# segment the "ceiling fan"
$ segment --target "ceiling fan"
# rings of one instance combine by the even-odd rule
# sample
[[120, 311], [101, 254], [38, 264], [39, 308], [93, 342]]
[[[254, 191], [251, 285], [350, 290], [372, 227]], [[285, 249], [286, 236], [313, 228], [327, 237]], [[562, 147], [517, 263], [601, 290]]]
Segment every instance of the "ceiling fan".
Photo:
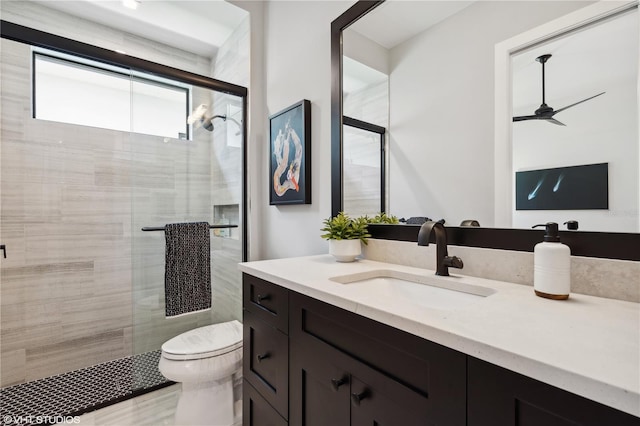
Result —
[[542, 64], [542, 103], [539, 108], [535, 110], [534, 115], [520, 116], [513, 117], [513, 122], [532, 120], [544, 120], [557, 125], [566, 126], [562, 123], [553, 117], [558, 113], [572, 107], [606, 93], [603, 92], [556, 110], [546, 104], [545, 99], [545, 64], [552, 55], [550, 54], [543, 54], [535, 59]]

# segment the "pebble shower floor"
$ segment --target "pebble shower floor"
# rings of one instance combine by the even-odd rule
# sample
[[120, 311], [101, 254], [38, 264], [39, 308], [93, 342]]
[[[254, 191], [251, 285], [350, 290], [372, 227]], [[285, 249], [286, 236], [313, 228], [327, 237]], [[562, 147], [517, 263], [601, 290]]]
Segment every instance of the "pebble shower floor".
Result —
[[[0, 389], [0, 413], [1, 425], [18, 424], [19, 419], [34, 418], [50, 418], [75, 416], [98, 409], [171, 384], [158, 370], [158, 364], [161, 354], [160, 349], [103, 363], [77, 370]], [[52, 424], [50, 421], [38, 424]]]

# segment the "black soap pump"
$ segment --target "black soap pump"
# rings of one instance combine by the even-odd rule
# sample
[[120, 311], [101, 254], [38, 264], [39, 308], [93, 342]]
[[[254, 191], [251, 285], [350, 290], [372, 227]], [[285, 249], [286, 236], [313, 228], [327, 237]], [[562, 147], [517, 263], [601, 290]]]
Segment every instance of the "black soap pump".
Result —
[[560, 242], [558, 224], [554, 222], [532, 226], [534, 228], [544, 226], [546, 230], [543, 242], [537, 244], [534, 248], [534, 290], [536, 295], [546, 298], [559, 300], [563, 300], [569, 298], [570, 288], [570, 248]]

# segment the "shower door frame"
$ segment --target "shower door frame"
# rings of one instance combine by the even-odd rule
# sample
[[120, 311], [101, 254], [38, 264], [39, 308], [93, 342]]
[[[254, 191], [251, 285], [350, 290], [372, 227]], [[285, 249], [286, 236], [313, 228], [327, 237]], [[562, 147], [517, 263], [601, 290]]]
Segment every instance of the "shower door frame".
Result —
[[248, 243], [247, 226], [248, 222], [247, 177], [247, 105], [248, 89], [244, 87], [143, 59], [126, 55], [110, 50], [56, 35], [6, 21], [0, 20], [0, 37], [29, 45], [57, 51], [128, 69], [132, 71], [145, 72], [192, 85], [235, 96], [242, 98], [243, 115], [242, 124], [242, 222], [241, 234], [242, 244], [242, 261], [248, 261]]

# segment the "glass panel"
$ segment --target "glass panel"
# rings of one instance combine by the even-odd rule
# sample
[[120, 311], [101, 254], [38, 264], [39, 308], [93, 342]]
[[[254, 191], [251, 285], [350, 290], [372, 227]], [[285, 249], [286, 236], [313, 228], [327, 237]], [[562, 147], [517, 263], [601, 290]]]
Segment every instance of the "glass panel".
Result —
[[[7, 247], [7, 258], [1, 260], [0, 279], [2, 369], [1, 388], [89, 367], [117, 362], [127, 364], [117, 372], [118, 391], [128, 392], [132, 374], [134, 388], [157, 384], [159, 347], [167, 340], [183, 331], [215, 323], [241, 318], [241, 275], [236, 266], [242, 259], [243, 235], [243, 99], [197, 87], [177, 90], [182, 95], [171, 97], [162, 85], [149, 85], [144, 74], [130, 76], [121, 91], [128, 94], [127, 103], [116, 104], [126, 112], [129, 128], [118, 130], [33, 118], [31, 72], [33, 53], [30, 46], [3, 39], [0, 46], [2, 83], [0, 96], [2, 137], [0, 144], [0, 243]], [[237, 227], [211, 230], [212, 310], [172, 319], [165, 319], [165, 240], [163, 231], [142, 232], [141, 227], [196, 221]], [[168, 121], [154, 107], [163, 97], [170, 103], [184, 97], [179, 120], [171, 125], [191, 135], [193, 140], [161, 136]], [[207, 114], [226, 116], [214, 119], [212, 132], [198, 122], [192, 126], [185, 124], [193, 105], [208, 104]], [[139, 121], [148, 125], [143, 134], [130, 132]], [[91, 116], [78, 106], [79, 99], [68, 101], [77, 113]], [[186, 108], [186, 93], [193, 91], [192, 105]], [[129, 361], [129, 355], [152, 354]]]
[[[233, 320], [241, 320], [241, 276], [236, 264], [242, 261], [242, 186], [243, 178], [242, 149], [244, 141], [242, 130], [243, 106], [242, 98], [219, 93], [200, 87], [191, 87], [192, 99], [190, 110], [183, 112], [182, 119], [186, 123], [188, 115], [200, 105], [206, 105], [204, 122], [216, 115], [225, 116], [211, 119], [212, 130], [198, 119], [190, 126], [191, 140], [131, 134], [129, 141], [131, 147], [133, 268], [134, 308], [133, 351], [137, 354], [158, 350], [164, 342], [181, 333], [201, 326]], [[203, 222], [215, 225], [235, 225], [235, 228], [210, 229], [211, 291], [212, 309], [177, 317], [166, 318], [165, 313], [166, 296], [165, 287], [165, 235], [163, 231], [142, 231], [143, 227], [164, 227], [166, 223]], [[145, 95], [133, 89], [131, 97], [134, 123], [137, 115], [150, 115], [145, 105]]]
[[374, 216], [381, 211], [381, 138], [380, 134], [344, 125], [343, 130], [343, 198], [344, 211], [352, 216], [367, 215]]

